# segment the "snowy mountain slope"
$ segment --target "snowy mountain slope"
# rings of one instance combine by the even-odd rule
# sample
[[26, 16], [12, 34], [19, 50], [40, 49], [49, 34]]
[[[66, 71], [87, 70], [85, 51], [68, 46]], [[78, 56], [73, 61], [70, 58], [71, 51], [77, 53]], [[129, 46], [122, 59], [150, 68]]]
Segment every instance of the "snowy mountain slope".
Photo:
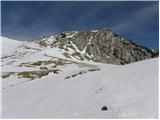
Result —
[[[73, 43], [74, 48], [67, 51], [57, 47], [50, 46], [50, 44], [54, 42], [55, 38], [51, 37], [44, 42], [47, 42], [47, 46], [40, 46], [39, 41], [25, 42], [17, 46], [17, 48], [2, 56], [1, 60], [2, 62], [2, 71], [1, 75], [2, 79], [2, 118], [157, 118], [158, 116], [158, 58], [151, 59], [126, 65], [114, 65], [98, 63], [93, 62], [86, 59], [82, 61], [78, 56], [73, 56], [72, 53], [79, 50]], [[101, 110], [105, 106], [109, 109], [105, 111]], [[69, 58], [65, 53], [70, 54]], [[71, 34], [70, 37], [74, 37]]]
[[[10, 77], [2, 81], [3, 85], [2, 98], [3, 105], [2, 108], [2, 117], [5, 118], [157, 118], [158, 112], [158, 59], [152, 59], [132, 64], [124, 66], [114, 66], [99, 64], [96, 65], [101, 69], [98, 71], [94, 71], [90, 72], [84, 68], [79, 69], [75, 69], [77, 65], [69, 65], [68, 69], [60, 68], [64, 70], [56, 74], [50, 73], [46, 76], [36, 79], [30, 81], [26, 78], [19, 78], [18, 80], [16, 76]], [[102, 111], [101, 108], [106, 105], [109, 109], [106, 111]]]
[[21, 43], [22, 45], [22, 42], [11, 39], [4, 37], [1, 36], [0, 38], [1, 40], [2, 46], [1, 50], [2, 48], [2, 57], [5, 53], [6, 54], [10, 52], [20, 45]]

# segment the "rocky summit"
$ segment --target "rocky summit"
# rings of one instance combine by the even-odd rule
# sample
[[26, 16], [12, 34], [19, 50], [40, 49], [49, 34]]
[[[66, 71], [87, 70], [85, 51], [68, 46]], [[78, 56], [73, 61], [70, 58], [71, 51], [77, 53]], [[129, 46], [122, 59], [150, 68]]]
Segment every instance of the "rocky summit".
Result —
[[109, 29], [103, 28], [105, 29], [94, 30], [74, 31], [64, 32], [57, 34], [59, 35], [51, 36], [45, 36], [41, 39], [38, 39], [34, 41], [39, 44], [42, 47], [46, 47], [48, 46], [53, 47], [57, 47], [63, 50], [64, 50], [64, 55], [69, 58], [73, 57], [78, 59], [81, 60], [85, 60], [97, 62], [105, 63], [122, 65], [127, 64], [138, 61], [156, 57], [159, 55], [159, 52], [154, 50], [149, 49], [145, 47], [135, 44], [134, 42], [120, 36], [116, 34]]

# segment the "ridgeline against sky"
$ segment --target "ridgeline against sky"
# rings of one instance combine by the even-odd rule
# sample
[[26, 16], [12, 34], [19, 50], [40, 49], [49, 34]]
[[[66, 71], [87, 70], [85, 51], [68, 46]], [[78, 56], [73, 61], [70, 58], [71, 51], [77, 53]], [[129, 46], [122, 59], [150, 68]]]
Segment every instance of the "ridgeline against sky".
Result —
[[158, 35], [159, 34], [158, 27], [158, 21], [159, 23], [158, 14], [158, 1], [140, 1], [142, 2], [134, 1], [122, 1], [120, 2], [116, 1], [112, 2], [110, 1], [92, 2], [80, 1], [78, 2], [74, 1], [62, 2], [51, 1], [47, 2], [41, 1], [37, 2], [27, 1], [29, 2], [22, 1], [16, 2], [6, 1], [2, 1], [1, 4], [1, 16], [2, 28], [1, 32], [2, 36], [4, 36], [15, 39], [20, 40], [31, 40], [40, 36], [52, 34], [52, 35], [56, 34], [60, 32], [67, 31], [90, 29], [109, 28], [114, 32], [119, 34], [130, 39], [139, 44], [151, 48], [158, 49], [158, 44], [159, 40]]

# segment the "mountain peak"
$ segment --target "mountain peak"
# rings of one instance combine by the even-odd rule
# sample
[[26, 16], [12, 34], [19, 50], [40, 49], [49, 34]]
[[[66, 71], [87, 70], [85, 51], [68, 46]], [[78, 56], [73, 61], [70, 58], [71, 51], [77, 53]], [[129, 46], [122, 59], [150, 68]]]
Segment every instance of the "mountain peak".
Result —
[[115, 33], [112, 32], [111, 29], [107, 28], [101, 28], [103, 29], [92, 30], [72, 31], [68, 31], [60, 33], [58, 35], [50, 37], [45, 37], [39, 41], [37, 43], [42, 47], [50, 46], [51, 47], [56, 47], [61, 49], [64, 50], [65, 54], [69, 54], [67, 56], [79, 58], [81, 60], [85, 60], [97, 62], [113, 64], [126, 64], [146, 59], [157, 57], [159, 53], [145, 47], [135, 44], [134, 42], [120, 36]]

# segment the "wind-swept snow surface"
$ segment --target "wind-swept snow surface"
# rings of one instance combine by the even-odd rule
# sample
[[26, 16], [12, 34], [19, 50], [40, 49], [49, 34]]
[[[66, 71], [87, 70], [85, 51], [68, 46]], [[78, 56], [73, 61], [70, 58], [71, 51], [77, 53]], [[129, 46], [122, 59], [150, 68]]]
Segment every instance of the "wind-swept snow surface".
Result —
[[12, 50], [13, 50], [19, 46], [21, 43], [22, 45], [22, 42], [14, 40], [4, 37], [1, 36], [0, 39], [2, 40], [1, 45], [2, 43], [2, 49], [1, 47], [2, 52], [1, 53], [2, 55], [6, 54], [10, 52], [12, 52]]
[[[2, 96], [2, 117], [5, 118], [157, 118], [158, 116], [158, 58], [156, 58], [147, 60], [122, 66], [115, 65], [111, 65], [95, 63], [91, 63], [86, 67], [79, 63], [70, 63], [59, 67], [60, 72], [56, 74], [49, 73], [48, 75], [42, 77], [29, 80], [26, 78], [20, 78], [15, 75], [10, 76], [2, 81], [3, 85]], [[107, 106], [107, 110], [101, 110], [103, 106]], [[95, 67], [93, 70], [93, 66]]]

